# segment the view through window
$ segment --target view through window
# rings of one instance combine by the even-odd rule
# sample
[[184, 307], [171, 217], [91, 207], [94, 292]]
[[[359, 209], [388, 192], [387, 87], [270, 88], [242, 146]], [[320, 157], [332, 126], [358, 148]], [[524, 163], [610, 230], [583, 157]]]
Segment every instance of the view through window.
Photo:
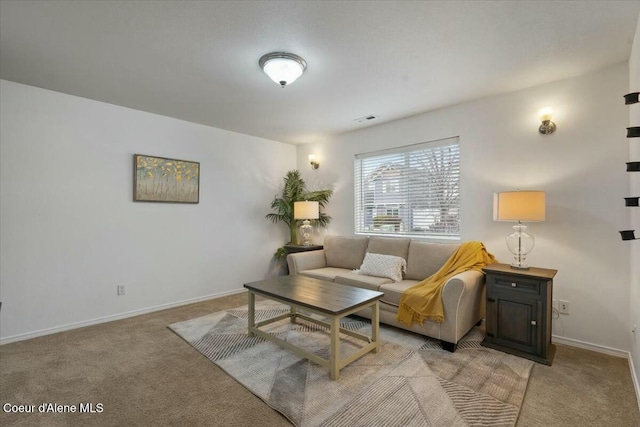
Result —
[[416, 235], [420, 236], [459, 239], [460, 235], [460, 170], [459, 137], [400, 147], [393, 149], [356, 155], [354, 167], [355, 177], [355, 222], [356, 233], [365, 234]]

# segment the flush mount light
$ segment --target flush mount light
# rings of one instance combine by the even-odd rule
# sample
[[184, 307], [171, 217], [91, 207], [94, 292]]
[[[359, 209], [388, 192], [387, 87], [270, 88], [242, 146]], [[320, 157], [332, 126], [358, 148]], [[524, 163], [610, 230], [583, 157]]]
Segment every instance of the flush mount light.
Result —
[[259, 60], [259, 64], [263, 71], [275, 82], [281, 85], [282, 88], [292, 83], [303, 74], [306, 69], [307, 65], [305, 60], [299, 56], [294, 54], [282, 52], [274, 52], [263, 55]]

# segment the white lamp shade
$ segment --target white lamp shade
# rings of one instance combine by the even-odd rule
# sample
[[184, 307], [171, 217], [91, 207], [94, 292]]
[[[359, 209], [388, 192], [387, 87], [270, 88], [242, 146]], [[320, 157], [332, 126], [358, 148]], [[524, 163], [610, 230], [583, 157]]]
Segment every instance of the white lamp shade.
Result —
[[494, 193], [494, 200], [493, 217], [494, 221], [524, 221], [528, 222], [539, 221], [545, 221], [545, 193], [542, 191], [512, 191], [506, 192]]
[[304, 71], [303, 65], [291, 59], [285, 58], [273, 58], [266, 62], [263, 67], [264, 72], [275, 82], [282, 85], [283, 84], [288, 85], [292, 83], [302, 75]]
[[539, 111], [539, 117], [541, 121], [551, 120], [552, 116], [552, 112], [551, 108], [547, 107], [545, 107]]
[[294, 202], [294, 219], [298, 220], [311, 219], [319, 219], [319, 202], [309, 201], [301, 201], [299, 202]]

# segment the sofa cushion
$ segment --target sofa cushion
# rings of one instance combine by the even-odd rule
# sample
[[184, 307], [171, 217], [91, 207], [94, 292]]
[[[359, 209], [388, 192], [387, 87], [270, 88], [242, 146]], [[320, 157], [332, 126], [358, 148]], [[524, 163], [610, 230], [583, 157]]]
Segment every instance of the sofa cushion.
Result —
[[423, 242], [413, 240], [409, 246], [409, 253], [407, 261], [407, 270], [405, 278], [415, 280], [423, 280], [435, 273], [439, 270], [453, 253], [459, 248], [460, 244], [450, 244]]
[[341, 268], [330, 267], [326, 267], [317, 269], [305, 270], [298, 273], [300, 275], [326, 281], [334, 281], [336, 276], [350, 272], [350, 270]]
[[367, 276], [351, 272], [338, 275], [335, 278], [335, 283], [351, 286], [377, 291], [382, 284], [392, 283], [392, 279], [372, 276]]
[[369, 242], [366, 252], [371, 253], [389, 255], [401, 257], [407, 260], [409, 248], [411, 240], [410, 238], [394, 238], [373, 236], [369, 238]]
[[329, 267], [345, 268], [350, 270], [359, 268], [364, 258], [368, 241], [368, 237], [364, 236], [335, 236], [327, 235], [324, 240], [324, 248], [327, 265]]
[[382, 302], [398, 307], [403, 292], [420, 282], [416, 280], [406, 280], [394, 283], [384, 284], [380, 286], [379, 291], [385, 293], [381, 301]]
[[403, 274], [406, 270], [406, 260], [401, 257], [367, 252], [359, 270], [354, 271], [356, 273], [369, 276], [384, 277], [392, 279], [394, 282], [398, 282], [402, 280]]

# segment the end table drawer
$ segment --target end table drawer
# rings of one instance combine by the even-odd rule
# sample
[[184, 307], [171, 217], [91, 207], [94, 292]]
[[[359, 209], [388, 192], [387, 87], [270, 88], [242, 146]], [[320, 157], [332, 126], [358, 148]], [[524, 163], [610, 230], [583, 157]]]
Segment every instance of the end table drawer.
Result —
[[533, 295], [540, 295], [540, 282], [538, 281], [512, 277], [506, 277], [495, 277], [492, 284], [493, 290], [499, 292], [504, 291], [521, 293]]

